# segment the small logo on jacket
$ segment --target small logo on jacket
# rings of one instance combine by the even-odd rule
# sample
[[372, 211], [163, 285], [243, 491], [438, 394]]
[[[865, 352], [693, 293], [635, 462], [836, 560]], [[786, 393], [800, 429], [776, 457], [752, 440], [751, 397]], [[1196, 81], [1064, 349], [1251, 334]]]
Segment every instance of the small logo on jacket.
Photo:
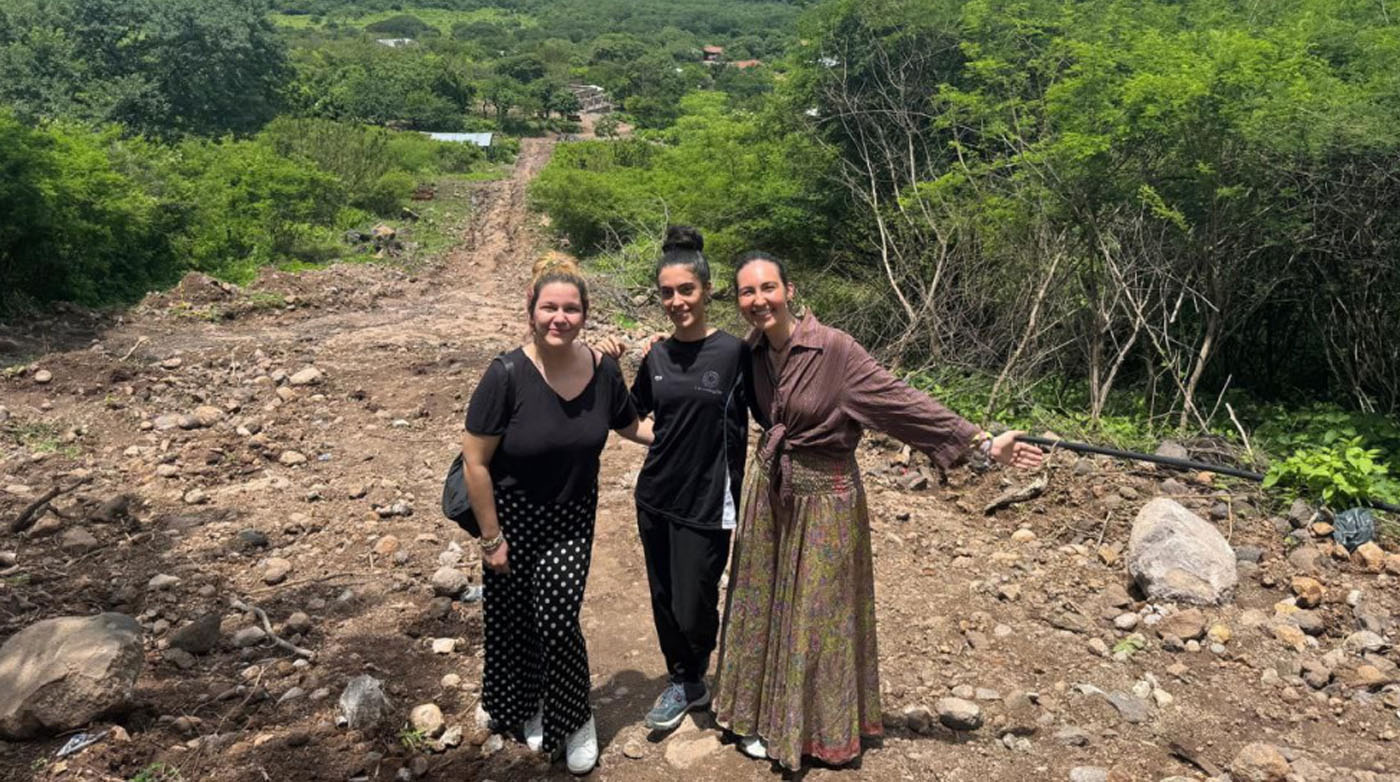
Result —
[[720, 382], [720, 377], [718, 372], [713, 370], [709, 370], [702, 375], [701, 382], [703, 387], [707, 390], [715, 390], [719, 388]]

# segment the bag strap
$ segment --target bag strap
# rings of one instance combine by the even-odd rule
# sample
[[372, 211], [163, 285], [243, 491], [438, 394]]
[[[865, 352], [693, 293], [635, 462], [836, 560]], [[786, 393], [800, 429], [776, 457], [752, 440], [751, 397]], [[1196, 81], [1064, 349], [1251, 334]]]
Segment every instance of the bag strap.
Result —
[[500, 361], [506, 372], [506, 399], [507, 407], [513, 411], [515, 406], [515, 390], [516, 380], [515, 375], [517, 371], [516, 365], [517, 361], [507, 359], [507, 353], [501, 353], [494, 358], [493, 361]]

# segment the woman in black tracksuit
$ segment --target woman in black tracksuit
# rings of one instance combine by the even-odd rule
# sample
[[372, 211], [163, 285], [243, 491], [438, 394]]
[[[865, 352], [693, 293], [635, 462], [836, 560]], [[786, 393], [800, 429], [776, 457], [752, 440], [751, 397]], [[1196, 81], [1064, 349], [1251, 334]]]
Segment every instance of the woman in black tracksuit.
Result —
[[635, 492], [639, 531], [645, 554], [655, 626], [671, 680], [646, 717], [645, 724], [654, 731], [676, 728], [687, 711], [709, 705], [710, 695], [703, 679], [716, 643], [718, 628], [718, 591], [736, 521], [746, 452], [748, 412], [752, 401], [749, 348], [742, 340], [709, 326], [705, 314], [711, 291], [709, 265], [702, 253], [703, 237], [691, 227], [670, 226], [655, 272], [662, 305], [676, 328], [671, 337], [652, 346], [640, 365], [630, 393], [639, 415], [654, 417], [654, 440], [640, 473]]

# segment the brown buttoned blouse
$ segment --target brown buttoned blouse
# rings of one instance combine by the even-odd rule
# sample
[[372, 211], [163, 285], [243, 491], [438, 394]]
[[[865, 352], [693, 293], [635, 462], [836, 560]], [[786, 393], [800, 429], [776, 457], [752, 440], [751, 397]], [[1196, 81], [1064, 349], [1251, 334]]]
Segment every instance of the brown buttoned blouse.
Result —
[[771, 425], [765, 442], [764, 455], [771, 458], [784, 453], [807, 452], [839, 459], [855, 450], [865, 427], [877, 429], [917, 448], [943, 468], [957, 463], [967, 452], [972, 440], [982, 430], [882, 368], [848, 333], [822, 324], [811, 313], [798, 320], [780, 376], [774, 378], [766, 336], [760, 331], [753, 336], [754, 388], [759, 408], [768, 411]]

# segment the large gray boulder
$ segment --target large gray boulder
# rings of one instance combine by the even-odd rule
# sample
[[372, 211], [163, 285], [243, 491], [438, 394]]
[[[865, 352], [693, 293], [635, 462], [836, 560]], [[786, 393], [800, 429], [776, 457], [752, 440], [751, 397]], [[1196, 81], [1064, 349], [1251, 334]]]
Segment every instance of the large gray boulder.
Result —
[[116, 612], [87, 617], [60, 617], [39, 622], [10, 637], [0, 648], [0, 738], [19, 740], [81, 728], [99, 715], [119, 709], [128, 702], [144, 663], [141, 627], [133, 618]]
[[1129, 571], [1149, 600], [1209, 604], [1218, 604], [1228, 599], [1237, 581], [1236, 558], [1230, 545], [1215, 527], [1169, 498], [1159, 497], [1146, 504], [1137, 514], [1129, 539], [1127, 561]]

